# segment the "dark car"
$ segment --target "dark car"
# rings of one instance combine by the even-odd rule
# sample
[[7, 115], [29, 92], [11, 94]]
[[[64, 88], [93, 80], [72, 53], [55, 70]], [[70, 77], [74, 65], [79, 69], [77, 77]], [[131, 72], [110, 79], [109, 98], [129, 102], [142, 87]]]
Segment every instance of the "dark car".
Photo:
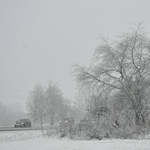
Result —
[[59, 121], [60, 129], [65, 129], [63, 128], [69, 127], [70, 128], [71, 127], [72, 128], [74, 124], [74, 118], [64, 118]]
[[14, 125], [15, 129], [17, 127], [31, 127], [31, 121], [28, 119], [20, 119], [16, 121]]

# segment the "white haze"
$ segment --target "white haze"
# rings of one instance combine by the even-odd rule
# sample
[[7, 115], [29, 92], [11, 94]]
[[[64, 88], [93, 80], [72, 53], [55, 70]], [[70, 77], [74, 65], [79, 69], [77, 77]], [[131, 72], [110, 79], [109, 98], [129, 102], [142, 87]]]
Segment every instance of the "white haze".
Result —
[[0, 102], [4, 104], [18, 103], [24, 107], [29, 93], [38, 82], [46, 86], [49, 80], [51, 80], [58, 85], [64, 96], [74, 101], [75, 94], [77, 93], [77, 86], [74, 78], [71, 74], [71, 66], [76, 63], [81, 64], [89, 65], [94, 51], [99, 43], [99, 37], [102, 33], [105, 37], [113, 38], [125, 31], [129, 31], [128, 27], [132, 27], [134, 22], [136, 24], [144, 20], [143, 26], [149, 34], [150, 28], [150, 8], [149, 10], [150, 1], [146, 0], [125, 0], [127, 1], [119, 0], [67, 0], [22, 0], [0, 0]]

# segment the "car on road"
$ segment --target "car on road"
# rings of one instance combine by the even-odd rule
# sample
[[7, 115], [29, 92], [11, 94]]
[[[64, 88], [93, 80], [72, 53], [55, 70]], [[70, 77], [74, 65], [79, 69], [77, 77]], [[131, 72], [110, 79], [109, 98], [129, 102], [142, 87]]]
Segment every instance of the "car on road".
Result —
[[74, 125], [74, 118], [63, 118], [59, 121], [60, 129], [61, 130], [68, 128], [72, 128]]
[[31, 121], [28, 119], [21, 119], [17, 120], [14, 124], [14, 126], [15, 128], [20, 127], [31, 127]]

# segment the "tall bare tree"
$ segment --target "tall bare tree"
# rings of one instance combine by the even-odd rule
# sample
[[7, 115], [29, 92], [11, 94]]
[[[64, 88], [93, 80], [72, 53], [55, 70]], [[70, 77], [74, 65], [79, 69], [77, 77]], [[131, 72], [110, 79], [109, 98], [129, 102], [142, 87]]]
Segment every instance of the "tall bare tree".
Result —
[[136, 124], [140, 125], [144, 125], [148, 116], [150, 112], [150, 101], [149, 97], [150, 87], [150, 40], [146, 36], [146, 34], [140, 24], [134, 29], [132, 29], [132, 32], [123, 34], [119, 36], [117, 40], [111, 43], [103, 37], [101, 39], [101, 44], [95, 51], [92, 64], [90, 67], [75, 65], [74, 69], [77, 81], [80, 86], [90, 86], [92, 87], [97, 86], [102, 92], [102, 89], [109, 88], [109, 94], [114, 93], [119, 91], [124, 101], [125, 101], [130, 105], [135, 115], [135, 120]]
[[34, 88], [32, 92], [30, 93], [27, 103], [27, 108], [28, 114], [33, 120], [35, 125], [36, 121], [40, 121], [41, 125], [43, 124], [43, 120], [46, 112], [45, 111], [45, 98], [43, 88], [41, 84], [37, 84]]
[[52, 83], [52, 81], [49, 81], [49, 83], [48, 87], [46, 91], [46, 110], [50, 120], [50, 125], [53, 125], [54, 124], [54, 120], [57, 114], [59, 114], [59, 112], [61, 109], [63, 103], [63, 99], [62, 94], [60, 90], [57, 86], [57, 85]]

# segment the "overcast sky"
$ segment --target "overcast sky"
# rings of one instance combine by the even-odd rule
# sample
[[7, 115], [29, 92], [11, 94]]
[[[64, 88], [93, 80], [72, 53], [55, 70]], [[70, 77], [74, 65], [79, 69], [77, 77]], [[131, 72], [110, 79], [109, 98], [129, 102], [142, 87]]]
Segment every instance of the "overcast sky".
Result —
[[144, 21], [143, 26], [148, 33], [150, 32], [150, 0], [0, 0], [0, 102], [4, 104], [19, 103], [24, 107], [29, 93], [37, 83], [41, 83], [43, 85], [47, 85], [49, 80], [51, 80], [58, 85], [64, 96], [70, 99], [74, 100], [75, 96], [77, 92], [76, 87], [77, 88], [74, 77], [72, 77], [71, 72], [72, 71], [71, 66], [74, 64], [84, 64], [88, 66], [89, 64], [95, 49], [99, 44], [99, 35], [104, 35], [105, 37], [114, 38], [123, 32], [129, 32], [129, 27], [133, 27], [133, 23], [137, 24], [141, 21]]

